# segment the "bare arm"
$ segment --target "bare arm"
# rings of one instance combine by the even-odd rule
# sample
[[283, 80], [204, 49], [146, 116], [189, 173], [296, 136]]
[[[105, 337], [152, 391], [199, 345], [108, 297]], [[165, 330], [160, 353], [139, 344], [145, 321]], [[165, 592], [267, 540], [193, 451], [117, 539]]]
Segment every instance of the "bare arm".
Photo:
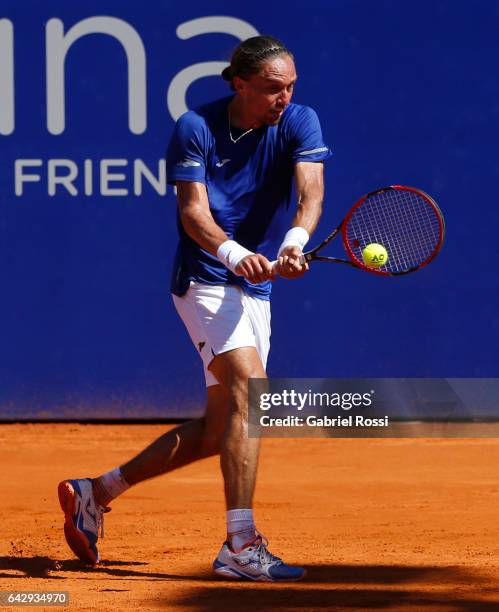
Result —
[[[230, 239], [220, 226], [216, 225], [210, 210], [208, 197], [205, 185], [197, 182], [177, 181], [177, 197], [181, 222], [184, 229], [190, 238], [211, 254], [217, 256], [217, 251], [221, 244]], [[267, 258], [259, 254], [245, 256], [236, 268], [236, 274], [243, 275], [250, 283], [260, 283], [273, 277], [272, 267]]]
[[216, 256], [218, 247], [224, 242], [229, 239], [225, 233], [215, 222], [210, 211], [208, 198], [206, 188], [202, 183], [194, 182], [177, 181], [177, 197], [181, 222], [184, 229], [189, 236], [191, 238], [205, 250]]
[[323, 162], [300, 162], [295, 165], [295, 175], [296, 189], [298, 197], [297, 210], [292, 225], [294, 227], [302, 227], [311, 235], [315, 230], [322, 212], [322, 206], [324, 194]]
[[[292, 227], [302, 227], [311, 235], [315, 230], [322, 212], [322, 206], [324, 194], [323, 167], [322, 162], [300, 162], [295, 165], [295, 180], [298, 199], [297, 210], [292, 223]], [[285, 278], [298, 278], [308, 270], [308, 264], [300, 264], [299, 259], [301, 252], [300, 248], [296, 246], [289, 246], [283, 249], [278, 260], [278, 273]]]

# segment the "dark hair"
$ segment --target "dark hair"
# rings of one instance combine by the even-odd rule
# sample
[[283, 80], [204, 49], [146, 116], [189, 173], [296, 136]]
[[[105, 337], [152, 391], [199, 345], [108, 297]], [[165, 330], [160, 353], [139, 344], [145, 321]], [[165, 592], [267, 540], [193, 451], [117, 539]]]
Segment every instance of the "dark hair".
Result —
[[248, 39], [239, 44], [232, 53], [230, 65], [223, 70], [221, 75], [224, 80], [231, 82], [234, 77], [238, 76], [244, 79], [248, 78], [253, 74], [257, 73], [264, 62], [284, 54], [293, 57], [291, 53], [282, 42], [275, 38], [270, 36], [257, 36]]

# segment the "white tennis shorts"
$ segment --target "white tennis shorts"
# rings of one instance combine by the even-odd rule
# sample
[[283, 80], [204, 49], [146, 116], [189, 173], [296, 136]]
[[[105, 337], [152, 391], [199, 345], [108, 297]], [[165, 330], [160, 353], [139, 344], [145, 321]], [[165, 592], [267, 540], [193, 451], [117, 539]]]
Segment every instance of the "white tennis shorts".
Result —
[[203, 362], [206, 382], [206, 387], [219, 384], [208, 368], [214, 357], [222, 353], [238, 348], [249, 346], [255, 347], [265, 369], [270, 347], [270, 301], [255, 298], [248, 295], [239, 287], [232, 285], [218, 285], [214, 286], [196, 282], [191, 282], [189, 289], [182, 297], [172, 296], [176, 308]]

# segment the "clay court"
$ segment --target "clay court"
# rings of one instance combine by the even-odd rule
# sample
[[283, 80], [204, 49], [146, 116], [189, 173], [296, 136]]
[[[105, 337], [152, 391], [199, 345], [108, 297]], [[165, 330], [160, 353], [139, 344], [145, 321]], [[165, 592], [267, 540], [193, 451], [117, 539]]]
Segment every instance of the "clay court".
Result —
[[167, 425], [14, 424], [0, 427], [2, 474], [1, 512], [3, 527], [0, 556], [1, 590], [70, 591], [70, 608], [85, 610], [169, 609], [182, 611], [269, 610], [402, 610], [466, 611], [499, 609], [497, 583], [499, 575], [499, 439], [390, 439], [386, 440], [264, 439], [257, 489], [256, 522], [271, 541], [270, 549], [292, 563], [304, 563], [309, 575], [303, 583], [275, 584], [224, 582], [210, 573], [210, 565], [220, 546], [225, 528], [223, 494], [217, 459], [209, 459], [134, 488], [113, 503], [113, 511], [105, 516], [106, 536], [100, 547], [103, 562], [95, 568], [84, 568], [67, 547], [62, 534], [63, 517], [58, 504], [56, 489], [58, 481], [67, 477], [94, 476], [122, 462], [166, 429]]

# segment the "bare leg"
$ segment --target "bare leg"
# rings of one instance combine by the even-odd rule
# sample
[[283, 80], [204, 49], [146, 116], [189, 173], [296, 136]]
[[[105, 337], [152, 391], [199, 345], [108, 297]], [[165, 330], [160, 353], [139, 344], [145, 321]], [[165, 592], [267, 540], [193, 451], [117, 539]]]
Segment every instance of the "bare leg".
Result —
[[[210, 369], [221, 384], [208, 388], [207, 406], [205, 417], [188, 422], [164, 434], [135, 457], [121, 467], [121, 473], [128, 484], [133, 485], [153, 477], [166, 473], [200, 459], [220, 453], [227, 509], [242, 508], [251, 508], [256, 478], [259, 448], [259, 439], [248, 439], [248, 378], [266, 378], [259, 355], [254, 347], [241, 347], [214, 357]], [[98, 479], [94, 483], [94, 491], [97, 501], [105, 507], [111, 500]]]
[[[205, 417], [187, 422], [162, 435], [149, 446], [120, 468], [122, 474], [128, 485], [133, 485], [156, 476], [166, 473], [200, 459], [218, 454], [226, 426], [229, 410], [227, 394], [221, 385], [207, 387], [207, 403]], [[106, 506], [111, 500], [97, 478], [94, 482], [94, 492], [97, 500], [102, 506]]]
[[228, 412], [227, 397], [225, 392], [219, 384], [207, 388], [207, 404], [205, 417], [187, 422], [164, 434], [134, 458], [121, 467], [121, 471], [126, 481], [131, 485], [168, 472], [202, 458], [218, 454]]
[[217, 355], [210, 366], [210, 370], [225, 389], [228, 397], [228, 403], [230, 410], [224, 435], [221, 444], [221, 466], [224, 480], [227, 510], [239, 508], [252, 508], [259, 452], [259, 438], [248, 438], [248, 378], [267, 378], [259, 356], [254, 347], [243, 347]]

